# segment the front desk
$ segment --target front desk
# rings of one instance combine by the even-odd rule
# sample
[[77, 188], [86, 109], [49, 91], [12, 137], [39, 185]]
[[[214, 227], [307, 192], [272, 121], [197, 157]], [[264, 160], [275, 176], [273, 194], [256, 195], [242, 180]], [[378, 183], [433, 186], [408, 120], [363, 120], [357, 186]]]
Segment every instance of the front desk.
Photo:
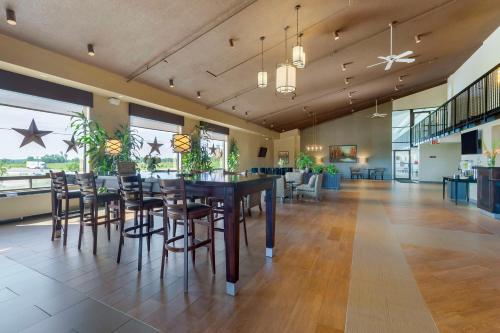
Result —
[[477, 167], [478, 174], [477, 183], [477, 206], [485, 213], [496, 218], [500, 218], [500, 167]]

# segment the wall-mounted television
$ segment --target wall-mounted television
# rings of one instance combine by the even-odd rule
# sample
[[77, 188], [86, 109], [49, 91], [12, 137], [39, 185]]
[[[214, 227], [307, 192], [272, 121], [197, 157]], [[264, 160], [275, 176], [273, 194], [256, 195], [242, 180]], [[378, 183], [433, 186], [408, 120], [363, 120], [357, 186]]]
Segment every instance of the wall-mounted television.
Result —
[[267, 148], [265, 147], [260, 147], [258, 155], [258, 157], [266, 157], [267, 152]]
[[482, 153], [482, 149], [481, 132], [477, 130], [476, 130], [464, 133], [461, 134], [461, 152], [463, 155], [472, 154], [480, 154]]

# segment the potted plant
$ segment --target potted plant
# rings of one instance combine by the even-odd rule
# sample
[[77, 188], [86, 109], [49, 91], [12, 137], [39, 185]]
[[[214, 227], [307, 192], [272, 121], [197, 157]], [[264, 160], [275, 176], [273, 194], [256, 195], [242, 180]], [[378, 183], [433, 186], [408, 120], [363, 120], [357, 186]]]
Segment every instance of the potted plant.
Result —
[[321, 174], [323, 171], [324, 170], [324, 166], [319, 164], [318, 164], [311, 166], [311, 170], [313, 174]]
[[208, 171], [212, 171], [212, 167], [211, 160], [207, 144], [205, 143], [210, 137], [207, 130], [204, 126], [197, 125], [191, 134], [191, 149], [189, 152], [182, 154], [182, 167], [184, 172], [189, 173], [198, 173]]
[[483, 153], [485, 156], [487, 160], [487, 166], [490, 167], [495, 167], [496, 163], [496, 157], [499, 152], [500, 154], [499, 142], [493, 142], [491, 151], [487, 149], [487, 147], [483, 141]]
[[297, 168], [301, 169], [299, 170], [304, 170], [309, 173], [309, 169], [314, 165], [314, 161], [312, 157], [302, 152], [300, 152], [298, 158], [297, 156], [296, 162]]
[[323, 188], [340, 190], [341, 177], [341, 173], [340, 175], [339, 170], [334, 164], [330, 164], [325, 167], [325, 171], [323, 174], [323, 181], [322, 186]]
[[237, 172], [239, 165], [239, 161], [240, 155], [239, 148], [235, 139], [233, 138], [232, 138], [230, 143], [228, 155], [228, 171], [231, 172]]
[[158, 169], [158, 167], [161, 162], [161, 158], [157, 156], [153, 156], [150, 154], [151, 155], [146, 155], [143, 159], [144, 165], [145, 163], [146, 170], [150, 172], [152, 177], [154, 172]]

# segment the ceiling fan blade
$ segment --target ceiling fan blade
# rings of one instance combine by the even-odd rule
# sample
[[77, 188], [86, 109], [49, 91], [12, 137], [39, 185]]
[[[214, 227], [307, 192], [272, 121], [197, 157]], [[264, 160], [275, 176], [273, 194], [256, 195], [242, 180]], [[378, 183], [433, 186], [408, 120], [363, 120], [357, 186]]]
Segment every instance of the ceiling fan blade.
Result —
[[388, 61], [388, 57], [389, 59], [388, 55], [387, 57], [379, 56], [380, 57], [376, 57], [383, 60]]
[[391, 69], [393, 62], [394, 61], [391, 61], [387, 62], [387, 64], [385, 68], [386, 71]]
[[381, 62], [367, 66], [367, 68], [373, 67], [379, 65], [386, 63], [388, 61], [383, 61], [385, 62]]
[[415, 61], [415, 59], [411, 58], [403, 58], [402, 59], [398, 59], [394, 60], [397, 62], [406, 63], [411, 63]]
[[412, 54], [413, 54], [413, 51], [406, 51], [400, 54], [395, 56], [395, 58], [403, 58]]

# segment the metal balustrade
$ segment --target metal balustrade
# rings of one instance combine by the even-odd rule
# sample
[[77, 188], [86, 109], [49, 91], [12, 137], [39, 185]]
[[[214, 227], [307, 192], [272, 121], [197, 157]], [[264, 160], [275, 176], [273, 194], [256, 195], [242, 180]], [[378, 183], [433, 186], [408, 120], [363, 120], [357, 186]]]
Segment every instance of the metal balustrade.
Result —
[[451, 134], [455, 132], [493, 120], [500, 115], [500, 64], [497, 65], [463, 90], [434, 111], [421, 121], [412, 127], [411, 141], [413, 145]]

